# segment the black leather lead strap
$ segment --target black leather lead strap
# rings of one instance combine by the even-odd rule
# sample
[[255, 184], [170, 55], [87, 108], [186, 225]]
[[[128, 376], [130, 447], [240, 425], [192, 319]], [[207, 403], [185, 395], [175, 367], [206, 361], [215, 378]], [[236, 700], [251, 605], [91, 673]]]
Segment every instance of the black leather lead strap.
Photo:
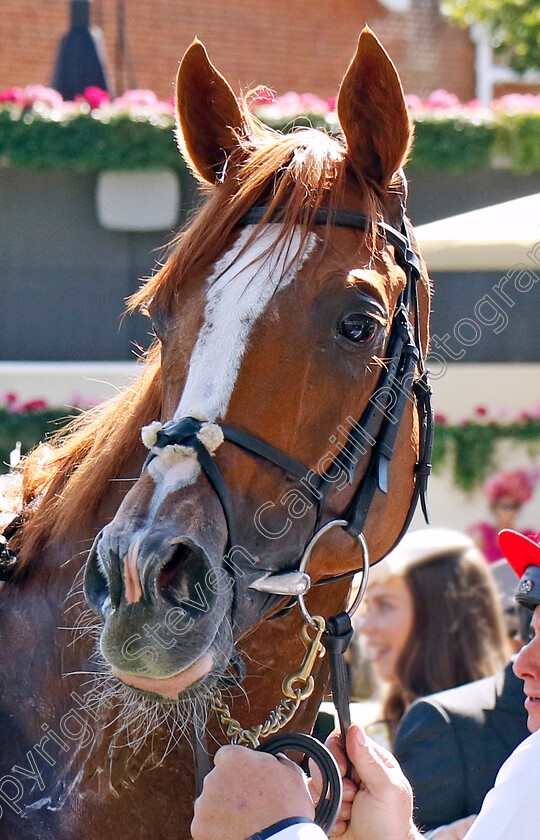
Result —
[[321, 638], [322, 642], [328, 653], [333, 701], [337, 712], [342, 738], [342, 743], [344, 750], [347, 733], [351, 723], [350, 710], [350, 702], [349, 679], [345, 655], [353, 635], [353, 630], [348, 612], [343, 612], [328, 619], [326, 629]]
[[287, 751], [293, 751], [302, 753], [313, 760], [317, 765], [321, 774], [322, 782], [322, 788], [319, 800], [315, 810], [315, 822], [329, 835], [340, 810], [343, 790], [342, 778], [335, 758], [323, 744], [312, 736], [301, 733], [292, 733], [286, 732], [268, 738], [255, 750], [269, 753], [276, 756]]

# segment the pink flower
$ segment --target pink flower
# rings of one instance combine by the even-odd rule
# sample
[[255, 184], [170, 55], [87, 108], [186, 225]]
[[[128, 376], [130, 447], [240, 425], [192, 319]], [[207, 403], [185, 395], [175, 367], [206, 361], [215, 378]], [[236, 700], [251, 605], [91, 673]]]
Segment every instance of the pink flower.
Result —
[[275, 101], [275, 95], [269, 88], [263, 87], [258, 87], [249, 101], [249, 105], [251, 110], [259, 106], [271, 104]]
[[22, 412], [22, 405], [18, 398], [8, 403], [4, 406], [10, 414], [16, 414]]
[[459, 98], [454, 94], [442, 89], [437, 89], [430, 94], [426, 102], [427, 106], [433, 108], [449, 108], [459, 106], [460, 102]]
[[156, 94], [152, 91], [143, 89], [135, 89], [133, 90], [129, 90], [119, 97], [116, 98], [113, 102], [114, 105], [120, 108], [129, 108], [139, 106], [154, 106], [158, 101]]
[[492, 106], [494, 110], [527, 111], [540, 111], [540, 96], [532, 94], [526, 94], [512, 93], [503, 96], [497, 100], [493, 101]]
[[154, 110], [157, 113], [167, 115], [173, 115], [175, 112], [174, 104], [172, 104], [168, 101], [163, 101], [159, 100], [155, 103]]
[[10, 406], [17, 403], [18, 399], [17, 395], [13, 392], [4, 391], [6, 392], [0, 392], [0, 404]]
[[37, 398], [23, 403], [20, 410], [30, 412], [43, 410], [47, 408], [47, 404], [45, 400]]
[[318, 113], [325, 114], [327, 111], [327, 103], [315, 94], [307, 92], [300, 95], [299, 97], [300, 109], [300, 113], [304, 112], [309, 113]]
[[441, 413], [435, 413], [435, 414], [434, 418], [436, 423], [441, 424], [446, 424], [447, 422], [447, 417], [445, 414]]
[[11, 102], [24, 107], [25, 101], [25, 94], [23, 89], [15, 86], [15, 87], [8, 88], [0, 91], [0, 103]]
[[293, 91], [290, 91], [276, 98], [275, 102], [285, 114], [297, 114], [301, 112], [300, 98], [299, 94]]
[[66, 403], [70, 408], [77, 408], [82, 410], [86, 410], [99, 405], [102, 401], [101, 397], [84, 395], [80, 392], [74, 390], [69, 396]]
[[486, 407], [484, 406], [477, 406], [474, 411], [474, 412], [477, 416], [482, 417], [486, 416], [488, 412]]
[[423, 102], [420, 97], [414, 94], [406, 94], [405, 98], [407, 105], [410, 109], [421, 109], [423, 106]]
[[326, 101], [327, 109], [330, 113], [331, 112], [336, 110], [337, 102], [337, 97], [335, 96], [330, 98]]
[[[329, 102], [320, 98], [318, 95], [308, 92], [300, 94], [294, 91], [290, 91], [274, 99], [269, 99], [257, 102], [257, 104], [266, 105], [276, 104], [284, 114], [289, 115], [308, 113], [315, 113], [326, 114], [329, 109]], [[335, 99], [331, 102], [335, 107]]]
[[95, 86], [90, 86], [85, 88], [83, 95], [83, 99], [87, 102], [92, 110], [96, 109], [105, 103], [110, 102], [110, 97], [107, 91]]
[[36, 85], [27, 85], [24, 90], [25, 100], [25, 107], [30, 107], [35, 103], [40, 102], [45, 104], [52, 108], [61, 109], [64, 101], [60, 93], [54, 89], [46, 87], [42, 85], [34, 84]]
[[534, 419], [540, 419], [540, 403], [537, 403], [532, 409], [530, 413], [531, 418]]

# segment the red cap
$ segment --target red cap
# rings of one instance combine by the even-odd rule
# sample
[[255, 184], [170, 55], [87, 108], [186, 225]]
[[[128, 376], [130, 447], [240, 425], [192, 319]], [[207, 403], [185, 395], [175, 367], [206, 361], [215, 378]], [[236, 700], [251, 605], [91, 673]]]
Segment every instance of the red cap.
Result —
[[511, 529], [504, 529], [499, 532], [498, 537], [499, 545], [504, 555], [515, 572], [521, 578], [527, 567], [532, 565], [540, 567], [540, 531], [534, 539]]

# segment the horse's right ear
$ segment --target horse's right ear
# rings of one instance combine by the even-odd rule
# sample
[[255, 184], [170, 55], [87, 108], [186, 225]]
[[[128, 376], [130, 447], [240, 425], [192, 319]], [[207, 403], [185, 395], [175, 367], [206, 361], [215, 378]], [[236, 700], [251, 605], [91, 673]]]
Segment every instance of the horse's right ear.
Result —
[[231, 154], [240, 148], [239, 138], [244, 135], [246, 130], [237, 100], [227, 81], [210, 62], [203, 44], [196, 39], [185, 53], [178, 72], [176, 95], [177, 137], [179, 145], [196, 174], [206, 181], [214, 183], [219, 179]]

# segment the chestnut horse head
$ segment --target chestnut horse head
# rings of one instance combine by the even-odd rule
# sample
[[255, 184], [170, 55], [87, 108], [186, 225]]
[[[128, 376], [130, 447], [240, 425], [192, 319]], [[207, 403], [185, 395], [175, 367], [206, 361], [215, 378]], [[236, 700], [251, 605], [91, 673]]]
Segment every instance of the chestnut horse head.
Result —
[[[410, 226], [403, 218], [406, 188], [400, 171], [411, 145], [411, 125], [399, 78], [388, 56], [369, 30], [365, 30], [340, 88], [337, 109], [345, 142], [308, 128], [283, 136], [256, 123], [211, 63], [201, 43], [195, 42], [185, 54], [177, 77], [178, 140], [196, 176], [211, 186], [207, 203], [181, 237], [166, 264], [137, 295], [135, 302], [149, 311], [160, 346], [160, 415], [141, 430], [149, 454], [141, 474], [111, 521], [97, 536], [86, 568], [85, 596], [103, 622], [100, 649], [118, 678], [141, 693], [174, 700], [211, 687], [226, 670], [238, 638], [283, 604], [283, 575], [297, 570], [300, 558], [317, 529], [331, 520], [347, 518], [348, 528], [334, 530], [313, 549], [308, 572], [313, 582], [349, 573], [362, 566], [361, 549], [355, 535], [359, 521], [374, 561], [386, 553], [400, 536], [410, 508], [419, 453], [419, 420], [414, 397], [405, 397], [398, 431], [387, 399], [377, 415], [372, 395], [388, 389], [388, 377], [404, 364], [392, 343], [401, 329], [401, 346], [412, 343], [408, 318], [425, 353], [430, 293], [426, 273], [409, 247]], [[373, 477], [368, 509], [362, 513], [361, 482], [373, 469], [373, 444], [384, 425], [387, 431], [377, 470], [391, 457], [388, 475]], [[417, 356], [411, 353], [410, 379], [418, 378]], [[419, 270], [411, 282], [409, 257]], [[293, 575], [293, 587], [307, 584]]]

